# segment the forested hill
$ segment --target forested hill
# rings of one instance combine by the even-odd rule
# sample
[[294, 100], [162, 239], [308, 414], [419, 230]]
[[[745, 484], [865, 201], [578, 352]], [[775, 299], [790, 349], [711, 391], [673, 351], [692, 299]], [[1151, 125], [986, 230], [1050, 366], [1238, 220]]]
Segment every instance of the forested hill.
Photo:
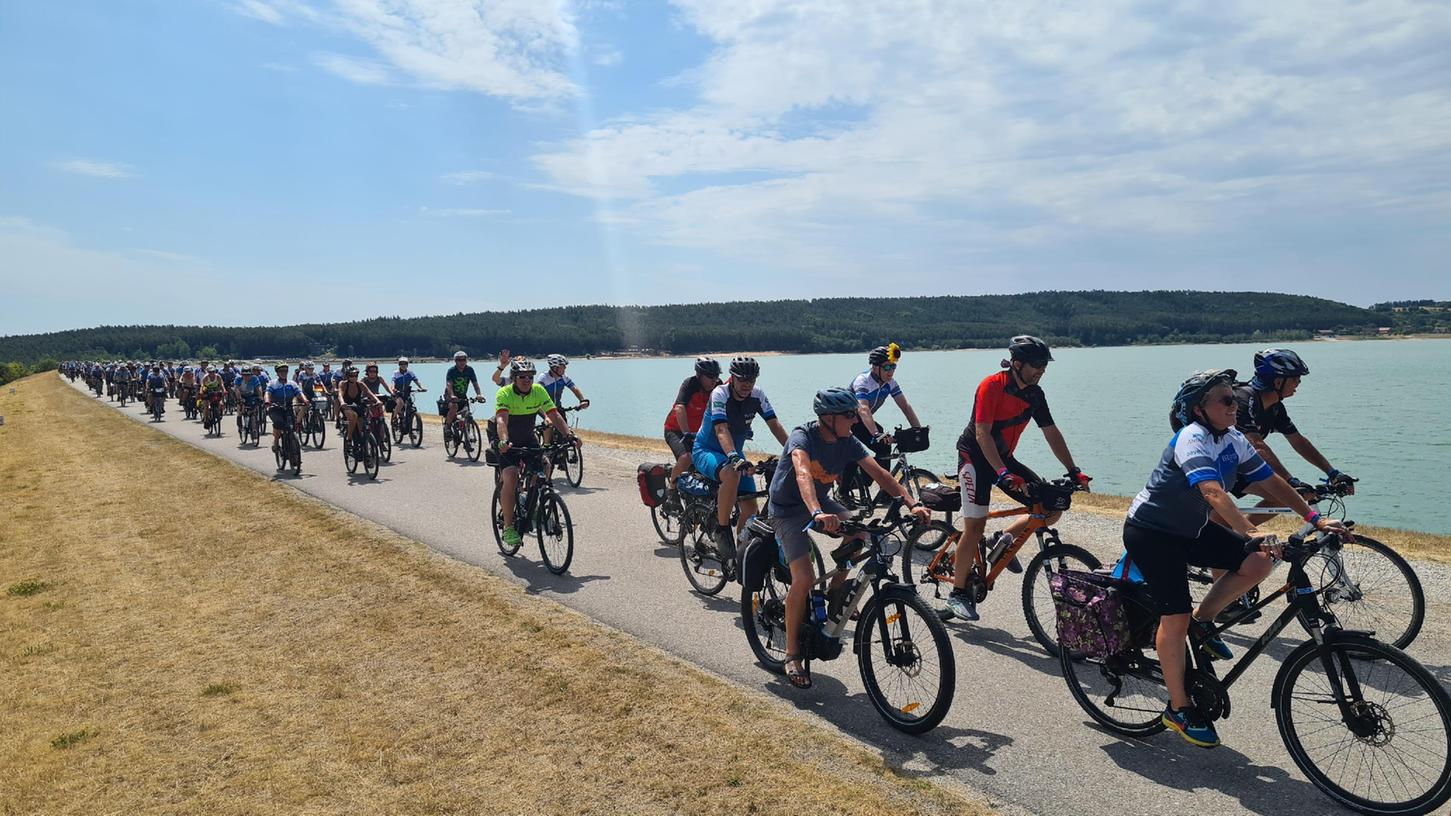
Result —
[[719, 350], [815, 352], [857, 351], [893, 340], [909, 349], [1000, 347], [1015, 333], [1035, 333], [1055, 345], [1100, 345], [1302, 339], [1323, 328], [1347, 334], [1372, 332], [1380, 320], [1372, 311], [1324, 299], [1284, 294], [1171, 291], [1129, 292], [1089, 291], [955, 297], [861, 298], [737, 302], [645, 307], [583, 306], [400, 319], [384, 318], [344, 323], [271, 327], [109, 326], [36, 335], [0, 337], [0, 359], [33, 363], [42, 359], [235, 357], [240, 358], [291, 358], [329, 354], [376, 358], [400, 354], [444, 357], [461, 348], [475, 355], [492, 354], [503, 346], [530, 355], [554, 352], [577, 355], [643, 350], [682, 354]]

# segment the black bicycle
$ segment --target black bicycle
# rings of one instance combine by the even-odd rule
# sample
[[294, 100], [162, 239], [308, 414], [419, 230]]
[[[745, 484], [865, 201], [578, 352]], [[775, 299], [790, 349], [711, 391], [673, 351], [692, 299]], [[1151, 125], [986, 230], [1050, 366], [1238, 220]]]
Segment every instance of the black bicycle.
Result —
[[224, 411], [224, 396], [208, 396], [205, 401], [203, 421], [207, 435], [222, 436], [222, 419]]
[[[356, 474], [361, 464], [365, 474], [371, 479], [377, 478], [382, 458], [378, 440], [373, 431], [373, 425], [370, 421], [365, 407], [357, 407], [358, 416], [355, 431], [350, 434], [343, 432], [343, 452], [345, 468], [349, 474]], [[343, 411], [341, 415], [345, 418], [347, 412]]]
[[[1227, 718], [1232, 710], [1228, 689], [1293, 620], [1311, 636], [1284, 659], [1269, 695], [1282, 740], [1295, 763], [1317, 788], [1340, 804], [1366, 814], [1426, 814], [1451, 798], [1451, 697], [1431, 673], [1411, 656], [1366, 632], [1342, 629], [1326, 596], [1326, 587], [1315, 582], [1307, 568], [1325, 549], [1341, 545], [1339, 534], [1293, 535], [1283, 549], [1290, 568], [1287, 584], [1215, 628], [1216, 635], [1246, 621], [1276, 599], [1285, 597], [1288, 606], [1221, 679], [1207, 655], [1189, 647], [1185, 683], [1194, 704], [1211, 721]], [[1060, 667], [1074, 698], [1093, 719], [1115, 734], [1143, 738], [1165, 729], [1161, 717], [1167, 696], [1160, 664], [1153, 654], [1157, 618], [1145, 585], [1082, 572], [1093, 583], [1116, 588], [1123, 600], [1132, 636], [1127, 647], [1107, 655], [1093, 655], [1060, 647]], [[1249, 542], [1246, 550], [1259, 550], [1258, 542]]]
[[[522, 536], [535, 535], [546, 567], [552, 574], [563, 574], [572, 562], [574, 547], [574, 532], [568, 508], [553, 486], [548, 464], [558, 447], [573, 444], [569, 442], [560, 442], [547, 447], [514, 448], [522, 452], [514, 506], [514, 529]], [[501, 503], [504, 486], [502, 480], [496, 480], [491, 507], [491, 514], [494, 539], [501, 553], [511, 557], [517, 553], [521, 545], [510, 545], [503, 539], [504, 521]]]
[[[840, 535], [866, 534], [866, 541], [850, 540], [829, 554], [834, 567], [830, 574], [821, 569], [804, 620], [787, 621], [785, 600], [791, 583], [790, 569], [783, 565], [772, 527], [762, 519], [753, 519], [748, 526], [750, 538], [742, 557], [741, 618], [747, 641], [759, 664], [777, 675], [785, 672], [787, 627], [800, 626], [803, 661], [829, 661], [841, 656], [847, 624], [860, 607], [859, 619], [850, 641], [868, 697], [881, 716], [895, 729], [919, 735], [935, 727], [946, 717], [955, 693], [955, 659], [945, 626], [912, 585], [900, 582], [891, 572], [893, 561], [907, 544], [901, 530], [911, 519], [901, 514], [902, 502], [894, 501], [881, 521], [841, 523]], [[834, 592], [829, 588], [842, 577], [846, 578]]]
[[[583, 470], [583, 447], [570, 446], [566, 449], [556, 448], [552, 456], [553, 465], [564, 470], [567, 482], [573, 487], [578, 487], [582, 484]], [[571, 431], [578, 430], [578, 413], [582, 408], [581, 404], [569, 407], [561, 407], [556, 409], [570, 421]], [[547, 422], [536, 426], [535, 431], [541, 445], [544, 444], [545, 431], [553, 426]], [[568, 416], [572, 413], [576, 414], [572, 419]]]
[[304, 443], [309, 446], [319, 450], [324, 449], [327, 432], [327, 427], [331, 406], [331, 400], [325, 395], [312, 395], [309, 399], [309, 405], [304, 411], [300, 434]]
[[164, 386], [150, 388], [150, 405], [148, 406], [154, 422], [162, 422], [167, 398], [167, 388]]
[[262, 406], [260, 400], [247, 400], [238, 410], [236, 416], [237, 431], [239, 436], [239, 444], [260, 444], [260, 439], [263, 432], [262, 417]]
[[[726, 558], [718, 549], [714, 539], [719, 527], [717, 516], [719, 483], [696, 472], [688, 475], [702, 486], [700, 501], [685, 501], [685, 494], [678, 483], [686, 481], [685, 474], [677, 482], [677, 490], [682, 493], [683, 510], [679, 520], [680, 538], [679, 557], [682, 569], [694, 590], [705, 596], [714, 596], [736, 577], [739, 553]], [[771, 457], [753, 465], [750, 471], [757, 480], [758, 491], [738, 491], [737, 501], [766, 497], [771, 478], [778, 464], [778, 458]], [[739, 505], [731, 509], [728, 530], [733, 537], [739, 523]]]
[[282, 410], [286, 420], [277, 427], [281, 432], [281, 436], [278, 442], [278, 447], [274, 449], [277, 471], [282, 472], [290, 466], [293, 476], [300, 475], [301, 463], [301, 443], [295, 425], [295, 418], [289, 405]]
[[411, 389], [399, 389], [396, 394], [396, 402], [391, 421], [391, 429], [394, 442], [401, 444], [406, 436], [415, 449], [420, 447], [423, 439], [423, 423], [414, 403]]
[[[482, 454], [481, 434], [479, 426], [471, 412], [471, 402], [485, 402], [483, 397], [466, 398], [460, 397], [452, 397], [459, 403], [453, 426], [445, 426], [444, 447], [447, 458], [454, 458], [462, 447], [470, 460], [477, 462]], [[440, 406], [446, 419], [447, 399], [441, 399]]]

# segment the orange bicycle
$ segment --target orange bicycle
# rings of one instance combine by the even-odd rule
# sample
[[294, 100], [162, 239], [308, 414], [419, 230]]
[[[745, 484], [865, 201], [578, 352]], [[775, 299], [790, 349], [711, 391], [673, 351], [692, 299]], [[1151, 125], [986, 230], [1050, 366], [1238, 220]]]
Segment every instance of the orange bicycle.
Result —
[[[1008, 568], [1030, 537], [1036, 537], [1039, 550], [1023, 571], [1022, 604], [1028, 625], [1035, 638], [1053, 655], [1058, 655], [1056, 612], [1049, 585], [1051, 575], [1065, 569], [1091, 571], [1101, 566], [1100, 560], [1084, 548], [1061, 542], [1058, 531], [1047, 524], [1047, 516], [1070, 509], [1073, 493], [1087, 488], [1068, 478], [1028, 484], [1022, 494], [1004, 491], [1024, 507], [990, 512], [986, 518], [997, 519], [1029, 515], [1029, 525], [1009, 542], [1005, 540], [990, 549], [986, 538], [979, 540], [979, 555], [967, 584], [977, 604], [983, 602], [1004, 570]], [[962, 532], [939, 519], [913, 530], [902, 553], [903, 583], [933, 584], [935, 597], [940, 598], [953, 587], [955, 551]], [[960, 494], [955, 490], [923, 490], [922, 501], [935, 512], [960, 510]], [[935, 549], [920, 550], [916, 545], [918, 539], [926, 536], [941, 537], [943, 544]]]

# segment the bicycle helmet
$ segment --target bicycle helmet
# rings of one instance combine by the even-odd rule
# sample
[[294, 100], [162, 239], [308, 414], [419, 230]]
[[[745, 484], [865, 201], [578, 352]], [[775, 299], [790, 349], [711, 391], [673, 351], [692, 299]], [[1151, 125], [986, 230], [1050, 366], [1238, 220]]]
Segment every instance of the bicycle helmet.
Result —
[[453, 355], [453, 360], [466, 359], [469, 357], [464, 351], [460, 350]]
[[719, 379], [721, 372], [721, 367], [718, 361], [706, 356], [696, 357], [694, 370], [696, 374], [708, 376]]
[[1182, 424], [1187, 425], [1194, 421], [1193, 409], [1203, 402], [1206, 395], [1214, 388], [1220, 385], [1233, 385], [1237, 377], [1237, 372], [1232, 369], [1210, 369], [1195, 373], [1183, 382], [1174, 398], [1173, 404], [1176, 415]]
[[746, 356], [737, 356], [731, 362], [729, 370], [732, 377], [742, 379], [753, 380], [758, 377], [760, 369], [758, 362], [752, 357]]
[[410, 363], [409, 358], [401, 356], [396, 360], [397, 364], [402, 365], [406, 365]]
[[536, 374], [536, 367], [532, 361], [524, 358], [514, 358], [510, 366], [511, 378], [516, 377], [522, 374]]
[[1047, 344], [1039, 338], [1028, 335], [1019, 335], [1012, 338], [1008, 347], [1010, 359], [1015, 361], [1020, 360], [1035, 367], [1041, 367], [1054, 359]]
[[359, 374], [358, 367], [349, 365], [344, 370], [344, 376], [354, 376]]
[[901, 348], [895, 343], [891, 343], [887, 346], [879, 346], [873, 349], [869, 353], [869, 365], [874, 366], [897, 362], [900, 358], [901, 354]]
[[838, 387], [830, 387], [817, 392], [813, 401], [813, 412], [818, 416], [840, 414], [856, 414], [858, 407], [858, 402], [855, 396], [846, 389]]
[[549, 368], [568, 366], [569, 363], [568, 359], [562, 355], [558, 354], [551, 354], [547, 356], [547, 364]]
[[1254, 356], [1254, 366], [1255, 374], [1251, 382], [1252, 387], [1259, 391], [1273, 390], [1274, 380], [1278, 378], [1301, 377], [1309, 374], [1309, 368], [1299, 356], [1291, 350], [1271, 348], [1257, 352]]

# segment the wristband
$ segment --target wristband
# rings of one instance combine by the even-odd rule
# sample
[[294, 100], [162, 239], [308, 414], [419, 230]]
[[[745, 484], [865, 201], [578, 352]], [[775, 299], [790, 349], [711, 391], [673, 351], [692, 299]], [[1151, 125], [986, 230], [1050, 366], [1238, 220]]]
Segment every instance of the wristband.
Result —
[[1317, 511], [1312, 509], [1309, 513], [1304, 516], [1305, 522], [1312, 525], [1316, 524], [1320, 520], [1321, 514]]
[[1008, 468], [1002, 467], [996, 471], [996, 483], [1001, 484], [1009, 475]]
[[824, 509], [818, 508], [813, 510], [811, 514], [811, 518], [813, 519], [817, 516], [825, 513]]
[[1341, 471], [1335, 468], [1331, 468], [1327, 473], [1328, 479], [1332, 480], [1342, 475]]

